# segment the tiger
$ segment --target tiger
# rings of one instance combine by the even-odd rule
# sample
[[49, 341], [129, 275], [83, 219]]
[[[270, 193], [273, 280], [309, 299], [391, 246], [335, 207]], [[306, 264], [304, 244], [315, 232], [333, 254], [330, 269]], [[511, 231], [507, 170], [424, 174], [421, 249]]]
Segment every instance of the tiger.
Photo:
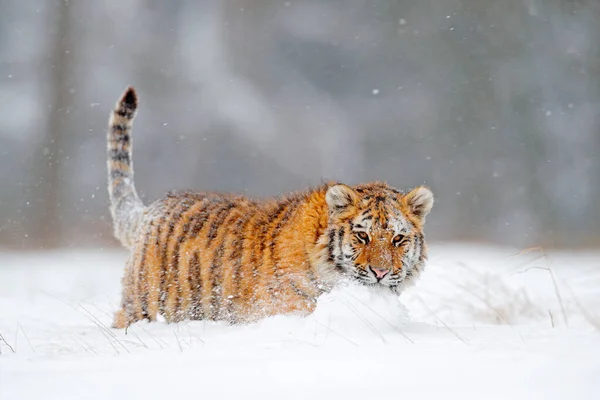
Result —
[[376, 181], [350, 186], [342, 183], [328, 182], [304, 191], [264, 200], [229, 193], [207, 192], [171, 192], [146, 207], [135, 190], [132, 160], [132, 126], [138, 107], [138, 95], [131, 85], [122, 94], [110, 116], [107, 137], [108, 190], [115, 237], [130, 251], [122, 281], [122, 301], [111, 326], [121, 330], [140, 320], [155, 321], [160, 317], [168, 323], [190, 320], [226, 321], [233, 324], [254, 322], [266, 317], [283, 314], [309, 315], [314, 311], [319, 297], [348, 281], [399, 294], [414, 283], [424, 270], [427, 254], [423, 225], [433, 205], [433, 195], [429, 188], [420, 185], [405, 194], [383, 182]]

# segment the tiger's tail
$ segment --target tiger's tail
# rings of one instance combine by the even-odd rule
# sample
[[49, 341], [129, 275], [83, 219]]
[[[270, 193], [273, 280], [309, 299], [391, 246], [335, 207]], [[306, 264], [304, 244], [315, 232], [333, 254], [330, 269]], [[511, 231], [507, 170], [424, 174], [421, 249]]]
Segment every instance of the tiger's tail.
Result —
[[110, 209], [112, 215], [114, 228], [114, 235], [126, 247], [131, 247], [134, 242], [136, 232], [140, 224], [145, 208], [136, 191], [134, 183], [134, 175], [132, 161], [132, 144], [131, 137], [132, 127], [138, 104], [137, 95], [133, 87], [128, 87], [120, 98], [110, 116], [107, 138], [108, 189], [111, 204]]

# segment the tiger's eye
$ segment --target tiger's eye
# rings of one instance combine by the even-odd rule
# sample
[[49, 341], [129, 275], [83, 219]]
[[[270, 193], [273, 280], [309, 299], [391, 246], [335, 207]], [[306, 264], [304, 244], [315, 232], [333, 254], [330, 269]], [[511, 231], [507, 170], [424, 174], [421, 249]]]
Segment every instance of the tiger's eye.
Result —
[[362, 231], [361, 231], [357, 233], [357, 235], [365, 244], [369, 242], [369, 237], [367, 233]]
[[394, 237], [392, 241], [393, 244], [396, 245], [400, 244], [405, 238], [405, 236], [400, 234]]

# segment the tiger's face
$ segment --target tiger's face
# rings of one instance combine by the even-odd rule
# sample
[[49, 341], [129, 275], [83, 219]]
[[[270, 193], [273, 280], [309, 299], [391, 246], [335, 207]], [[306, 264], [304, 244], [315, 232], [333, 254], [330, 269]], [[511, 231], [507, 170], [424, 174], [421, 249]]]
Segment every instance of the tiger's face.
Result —
[[327, 233], [328, 262], [340, 273], [368, 286], [387, 287], [398, 294], [402, 288], [412, 284], [422, 270], [426, 259], [426, 251], [423, 232], [423, 223], [433, 204], [433, 195], [427, 187], [417, 187], [405, 195], [383, 183], [371, 183], [352, 188], [341, 184], [332, 185], [325, 194], [329, 210], [329, 223]]

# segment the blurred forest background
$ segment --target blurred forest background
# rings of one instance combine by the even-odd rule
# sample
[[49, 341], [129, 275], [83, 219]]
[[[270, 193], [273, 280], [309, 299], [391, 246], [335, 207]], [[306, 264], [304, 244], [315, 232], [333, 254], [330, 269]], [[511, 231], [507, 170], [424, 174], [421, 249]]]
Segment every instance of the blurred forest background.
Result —
[[36, 0], [0, 2], [0, 248], [40, 249], [61, 246], [117, 246], [112, 237], [106, 186], [105, 137], [108, 115], [120, 93], [130, 83], [139, 90], [141, 106], [134, 129], [136, 184], [147, 204], [171, 189], [236, 191], [261, 198], [335, 179], [351, 184], [369, 180], [384, 180], [403, 190], [422, 183], [431, 186], [437, 199], [426, 230], [431, 240], [474, 240], [514, 245], [571, 247], [600, 246], [600, 2], [596, 0], [317, 0], [295, 1], [239, 0], [114, 0], [92, 1]]

